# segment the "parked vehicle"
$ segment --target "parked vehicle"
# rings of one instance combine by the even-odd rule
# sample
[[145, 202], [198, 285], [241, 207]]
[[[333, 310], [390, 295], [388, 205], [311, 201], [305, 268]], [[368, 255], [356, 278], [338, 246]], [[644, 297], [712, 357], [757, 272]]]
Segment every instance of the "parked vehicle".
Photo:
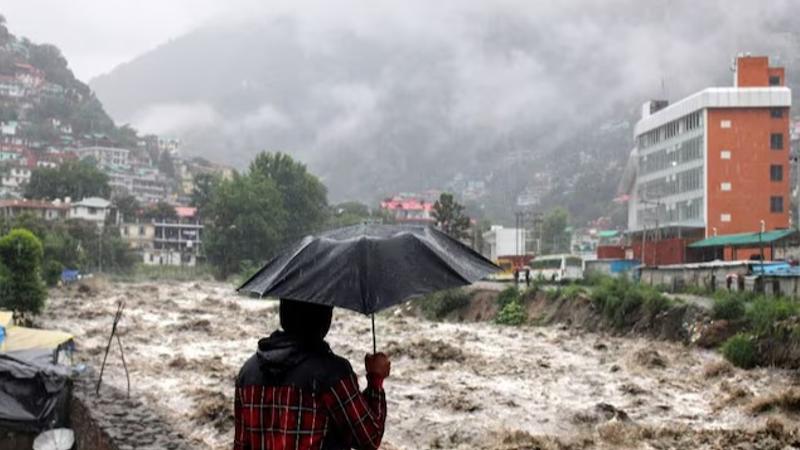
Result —
[[579, 280], [583, 278], [583, 261], [580, 257], [568, 254], [559, 254], [555, 255], [548, 255], [535, 258], [530, 264], [532, 271], [531, 276], [535, 279], [539, 279], [554, 282]]

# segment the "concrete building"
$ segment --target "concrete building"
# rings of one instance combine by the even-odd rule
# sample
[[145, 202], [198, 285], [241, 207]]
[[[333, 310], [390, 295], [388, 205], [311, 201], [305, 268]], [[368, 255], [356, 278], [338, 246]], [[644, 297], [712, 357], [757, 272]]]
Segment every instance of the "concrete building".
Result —
[[46, 220], [53, 220], [64, 219], [68, 216], [69, 204], [61, 202], [57, 200], [52, 202], [39, 200], [13, 199], [11, 200], [0, 200], [0, 217], [10, 218], [18, 216], [22, 214], [30, 214]]
[[109, 184], [112, 190], [115, 195], [133, 195], [140, 203], [152, 203], [167, 200], [167, 184], [164, 176], [155, 168], [138, 167], [121, 170], [110, 170], [106, 172], [109, 177]]
[[0, 186], [9, 188], [19, 190], [30, 181], [32, 171], [26, 166], [18, 165], [20, 166], [13, 166], [7, 167], [5, 172], [0, 178]]
[[148, 250], [152, 250], [155, 234], [155, 227], [153, 223], [144, 222], [140, 223], [125, 223], [120, 226], [120, 237], [127, 242], [132, 249], [142, 252]]
[[788, 228], [790, 224], [789, 147], [789, 112], [792, 94], [785, 84], [784, 68], [770, 67], [767, 57], [740, 56], [735, 61], [734, 86], [708, 88], [670, 105], [665, 101], [649, 101], [643, 106], [642, 116], [634, 128], [635, 145], [621, 184], [621, 191], [629, 201], [628, 226], [635, 259], [643, 258], [646, 264], [674, 264], [687, 260], [686, 246], [692, 241], [710, 236], [760, 231], [762, 224], [766, 231]]
[[129, 164], [129, 157], [130, 151], [126, 149], [110, 147], [94, 146], [90, 147], [86, 147], [75, 150], [76, 155], [81, 159], [85, 159], [91, 157], [95, 159], [100, 166], [109, 167], [127, 167]]
[[508, 256], [525, 255], [525, 250], [526, 230], [521, 228], [505, 228], [498, 225], [493, 225], [488, 232], [483, 233], [484, 247], [483, 252], [486, 257], [494, 261], [503, 256]]
[[195, 266], [202, 253], [202, 235], [204, 227], [197, 214], [197, 209], [190, 207], [175, 207], [177, 219], [153, 221], [154, 231], [153, 244], [152, 249], [145, 249], [143, 253], [143, 264], [153, 265]]
[[107, 200], [97, 197], [89, 197], [70, 205], [69, 218], [72, 219], [78, 219], [90, 221], [101, 227], [103, 227], [111, 209], [111, 202]]

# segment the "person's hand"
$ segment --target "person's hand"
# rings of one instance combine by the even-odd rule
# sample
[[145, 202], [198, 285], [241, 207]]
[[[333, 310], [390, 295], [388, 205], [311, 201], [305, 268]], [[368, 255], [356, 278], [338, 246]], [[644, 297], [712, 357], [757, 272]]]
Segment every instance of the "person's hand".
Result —
[[387, 356], [383, 353], [378, 353], [365, 355], [365, 366], [367, 374], [383, 379], [388, 377], [390, 373], [391, 364]]

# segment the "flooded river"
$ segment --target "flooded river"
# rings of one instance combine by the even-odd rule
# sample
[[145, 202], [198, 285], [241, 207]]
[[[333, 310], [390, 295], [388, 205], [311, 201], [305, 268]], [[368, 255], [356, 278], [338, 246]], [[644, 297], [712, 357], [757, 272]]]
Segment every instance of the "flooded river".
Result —
[[[659, 445], [660, 434], [690, 436], [710, 429], [723, 434], [764, 428], [768, 420], [780, 420], [781, 427], [795, 427], [795, 418], [779, 413], [753, 415], [751, 405], [754, 400], [796, 384], [794, 376], [786, 371], [763, 369], [748, 371], [731, 368], [714, 352], [663, 342], [586, 333], [559, 326], [514, 328], [485, 323], [434, 323], [396, 312], [377, 316], [378, 346], [392, 357], [392, 377], [385, 382], [389, 412], [385, 439], [386, 448], [407, 449], [450, 448], [725, 448], [724, 439], [710, 438], [707, 445]], [[99, 367], [117, 300], [126, 300], [126, 309], [120, 328], [131, 375], [133, 393], [163, 413], [202, 450], [231, 447], [233, 379], [240, 365], [253, 353], [258, 339], [278, 326], [277, 302], [237, 298], [229, 285], [210, 283], [114, 284], [98, 282], [88, 292], [54, 291], [40, 325], [76, 333], [79, 358]], [[335, 352], [350, 359], [363, 381], [363, 355], [371, 349], [370, 321], [364, 316], [337, 310], [328, 340]], [[124, 388], [125, 378], [117, 352], [111, 353], [107, 381]]]

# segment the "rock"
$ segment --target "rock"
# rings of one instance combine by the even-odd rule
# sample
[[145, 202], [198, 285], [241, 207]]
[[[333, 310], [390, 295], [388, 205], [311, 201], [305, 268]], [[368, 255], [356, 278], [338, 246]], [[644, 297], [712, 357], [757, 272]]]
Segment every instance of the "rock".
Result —
[[739, 331], [740, 327], [727, 320], [717, 320], [709, 323], [702, 323], [697, 325], [693, 343], [698, 346], [705, 348], [713, 348], [719, 346], [729, 338], [734, 335]]

